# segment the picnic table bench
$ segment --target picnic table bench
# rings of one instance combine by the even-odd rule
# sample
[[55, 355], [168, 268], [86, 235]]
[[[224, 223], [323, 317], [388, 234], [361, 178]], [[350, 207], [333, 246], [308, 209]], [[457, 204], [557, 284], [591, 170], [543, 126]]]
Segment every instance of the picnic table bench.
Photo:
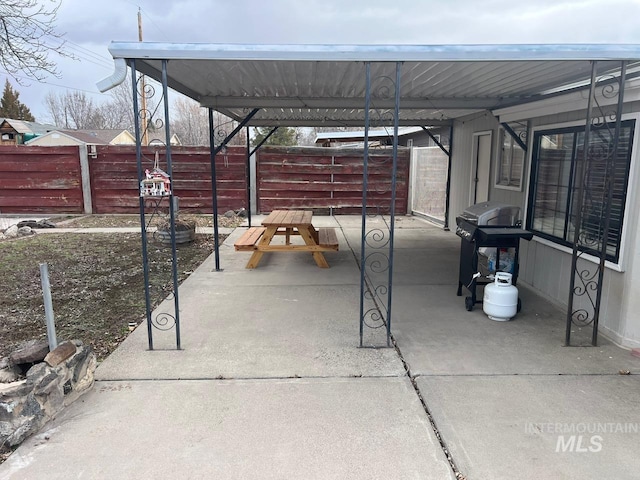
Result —
[[[316, 229], [312, 224], [312, 212], [296, 210], [273, 210], [262, 222], [262, 227], [250, 227], [234, 244], [236, 251], [254, 251], [245, 268], [251, 269], [256, 268], [265, 252], [304, 251], [311, 252], [317, 265], [322, 268], [328, 268], [329, 266], [322, 252], [329, 251], [338, 251], [339, 244], [335, 228], [322, 228]], [[304, 240], [305, 244], [291, 244], [292, 235], [299, 235]], [[274, 237], [285, 235], [285, 244], [272, 244]]]

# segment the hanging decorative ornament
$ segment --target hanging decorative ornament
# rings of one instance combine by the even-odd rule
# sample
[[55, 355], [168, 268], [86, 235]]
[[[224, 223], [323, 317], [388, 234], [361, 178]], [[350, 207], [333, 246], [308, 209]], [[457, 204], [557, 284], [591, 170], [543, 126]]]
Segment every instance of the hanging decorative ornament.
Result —
[[140, 197], [150, 197], [167, 196], [171, 195], [171, 180], [169, 175], [161, 169], [159, 167], [159, 155], [157, 150], [155, 156], [154, 167], [150, 172], [149, 168], [145, 170], [145, 178], [142, 179], [140, 183]]

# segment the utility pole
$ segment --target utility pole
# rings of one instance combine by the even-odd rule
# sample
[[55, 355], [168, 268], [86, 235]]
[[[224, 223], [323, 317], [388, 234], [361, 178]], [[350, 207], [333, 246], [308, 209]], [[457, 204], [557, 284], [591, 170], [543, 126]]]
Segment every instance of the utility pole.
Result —
[[[140, 117], [142, 129], [142, 137], [141, 141], [143, 146], [148, 146], [148, 124], [147, 117], [146, 94], [145, 78], [143, 74], [140, 74], [140, 94], [141, 100], [140, 104], [141, 106]], [[138, 32], [139, 42], [143, 42], [142, 27], [142, 22], [141, 9], [139, 6], [138, 17]]]

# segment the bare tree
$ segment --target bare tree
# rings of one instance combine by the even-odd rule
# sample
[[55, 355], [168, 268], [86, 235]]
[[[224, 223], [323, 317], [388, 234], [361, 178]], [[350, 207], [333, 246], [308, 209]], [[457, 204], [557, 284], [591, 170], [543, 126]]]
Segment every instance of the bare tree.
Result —
[[132, 133], [134, 133], [134, 118], [132, 93], [130, 84], [130, 80], [127, 80], [110, 91], [111, 100], [104, 103], [99, 107], [100, 112], [102, 116], [104, 124], [104, 128], [115, 129], [120, 128], [129, 130]]
[[[178, 98], [174, 101], [173, 108], [173, 113], [172, 130], [180, 139], [183, 145], [209, 145], [209, 127], [208, 110], [200, 106], [194, 101], [187, 98]], [[234, 121], [218, 112], [214, 112], [213, 119], [214, 129], [216, 133], [216, 143], [220, 142], [237, 127], [237, 122]], [[229, 145], [246, 145], [246, 133], [244, 128], [229, 142]]]
[[183, 145], [209, 145], [209, 140], [208, 114], [206, 110], [193, 101], [183, 98], [177, 98], [173, 103], [174, 118], [172, 124], [172, 130], [180, 139]]
[[64, 52], [63, 47], [62, 34], [57, 33], [54, 28], [56, 17], [60, 4], [59, 0], [48, 2], [50, 6], [42, 4], [36, 0], [1, 0], [0, 5], [0, 65], [20, 84], [20, 78], [16, 75], [21, 72], [33, 79], [39, 81], [45, 79], [47, 74], [58, 75], [55, 62], [49, 59], [49, 53], [55, 53], [62, 56], [72, 56]]
[[105, 122], [99, 107], [83, 92], [79, 91], [67, 92], [63, 94], [48, 93], [45, 98], [45, 104], [49, 114], [54, 124], [60, 127], [68, 129], [98, 129], [105, 128]]

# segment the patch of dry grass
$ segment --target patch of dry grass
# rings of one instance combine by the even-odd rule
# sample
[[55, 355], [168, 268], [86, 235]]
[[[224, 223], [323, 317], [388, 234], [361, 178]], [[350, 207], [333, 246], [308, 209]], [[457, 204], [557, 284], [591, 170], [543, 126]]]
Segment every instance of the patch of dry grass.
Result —
[[[140, 234], [41, 234], [34, 236], [0, 243], [0, 357], [5, 356], [25, 340], [46, 338], [44, 311], [39, 269], [39, 264], [46, 262], [49, 270], [58, 339], [78, 339], [92, 346], [99, 360], [110, 354], [128, 335], [130, 322], [140, 323], [145, 317], [144, 286]], [[149, 266], [152, 302], [155, 307], [172, 290], [171, 249], [149, 242]], [[178, 247], [178, 270], [181, 282], [213, 251], [213, 237], [199, 235], [195, 241]]]

